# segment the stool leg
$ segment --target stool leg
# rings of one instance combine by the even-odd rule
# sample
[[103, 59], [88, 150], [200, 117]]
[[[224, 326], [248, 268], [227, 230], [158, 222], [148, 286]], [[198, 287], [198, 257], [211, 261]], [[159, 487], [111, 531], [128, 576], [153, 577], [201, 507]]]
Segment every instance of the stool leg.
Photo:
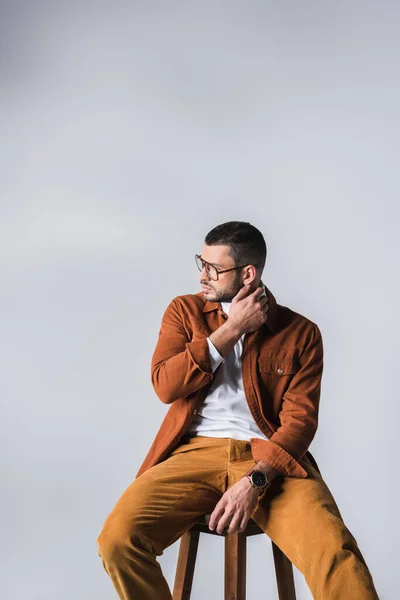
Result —
[[173, 596], [173, 600], [190, 600], [191, 591], [194, 573], [195, 563], [196, 559], [200, 532], [190, 530], [185, 532], [181, 538], [174, 584]]
[[273, 553], [275, 566], [276, 577], [278, 589], [278, 594], [279, 600], [296, 600], [293, 571], [293, 567], [291, 562], [276, 544], [272, 542]]
[[234, 532], [225, 536], [225, 600], [245, 600], [246, 596], [246, 536], [244, 533]]

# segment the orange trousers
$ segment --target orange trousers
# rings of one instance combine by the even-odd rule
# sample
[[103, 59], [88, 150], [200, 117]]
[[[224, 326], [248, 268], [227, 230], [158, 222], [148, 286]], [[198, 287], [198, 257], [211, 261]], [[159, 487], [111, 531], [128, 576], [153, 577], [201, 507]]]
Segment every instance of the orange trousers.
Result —
[[[156, 557], [163, 554], [163, 550], [179, 539], [195, 522], [200, 515], [211, 513], [224, 492], [241, 478], [247, 470], [255, 464], [248, 441], [225, 438], [196, 436], [182, 439], [181, 443], [165, 460], [144, 472], [124, 491], [107, 518], [97, 539], [98, 554], [121, 600], [172, 600], [171, 592]], [[308, 477], [302, 479], [278, 475], [270, 484], [265, 494], [259, 500], [252, 517], [275, 544], [280, 548], [303, 575], [315, 600], [379, 600], [372, 577], [355, 539], [345, 524], [330, 490], [317, 470], [302, 459], [301, 463], [308, 472]]]

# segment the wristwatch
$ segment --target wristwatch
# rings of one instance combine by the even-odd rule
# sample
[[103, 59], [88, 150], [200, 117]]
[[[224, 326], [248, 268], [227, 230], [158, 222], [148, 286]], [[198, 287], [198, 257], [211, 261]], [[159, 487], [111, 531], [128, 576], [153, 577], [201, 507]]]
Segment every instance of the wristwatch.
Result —
[[260, 496], [264, 492], [269, 482], [267, 475], [262, 471], [255, 469], [251, 469], [246, 475], [250, 481], [253, 487], [258, 490]]

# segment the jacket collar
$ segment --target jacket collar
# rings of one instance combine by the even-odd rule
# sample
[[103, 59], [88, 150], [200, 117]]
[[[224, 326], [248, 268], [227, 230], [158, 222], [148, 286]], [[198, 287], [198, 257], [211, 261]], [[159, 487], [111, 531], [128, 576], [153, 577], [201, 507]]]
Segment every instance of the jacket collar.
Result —
[[[267, 287], [262, 281], [262, 285], [264, 286], [264, 290], [268, 298], [268, 305], [267, 320], [265, 324], [269, 327], [272, 332], [275, 332], [277, 327], [277, 303], [275, 298], [271, 291]], [[220, 301], [211, 301], [207, 300], [204, 305], [203, 312], [209, 312], [215, 310], [222, 311], [222, 306]], [[204, 298], [204, 293], [199, 294]]]

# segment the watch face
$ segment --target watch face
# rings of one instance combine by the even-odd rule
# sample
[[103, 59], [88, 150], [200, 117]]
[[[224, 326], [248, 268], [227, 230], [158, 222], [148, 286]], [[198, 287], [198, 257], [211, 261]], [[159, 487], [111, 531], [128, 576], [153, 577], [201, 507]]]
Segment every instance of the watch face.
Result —
[[263, 487], [267, 482], [267, 478], [265, 474], [261, 471], [254, 471], [251, 476], [252, 480], [255, 485], [259, 487]]

